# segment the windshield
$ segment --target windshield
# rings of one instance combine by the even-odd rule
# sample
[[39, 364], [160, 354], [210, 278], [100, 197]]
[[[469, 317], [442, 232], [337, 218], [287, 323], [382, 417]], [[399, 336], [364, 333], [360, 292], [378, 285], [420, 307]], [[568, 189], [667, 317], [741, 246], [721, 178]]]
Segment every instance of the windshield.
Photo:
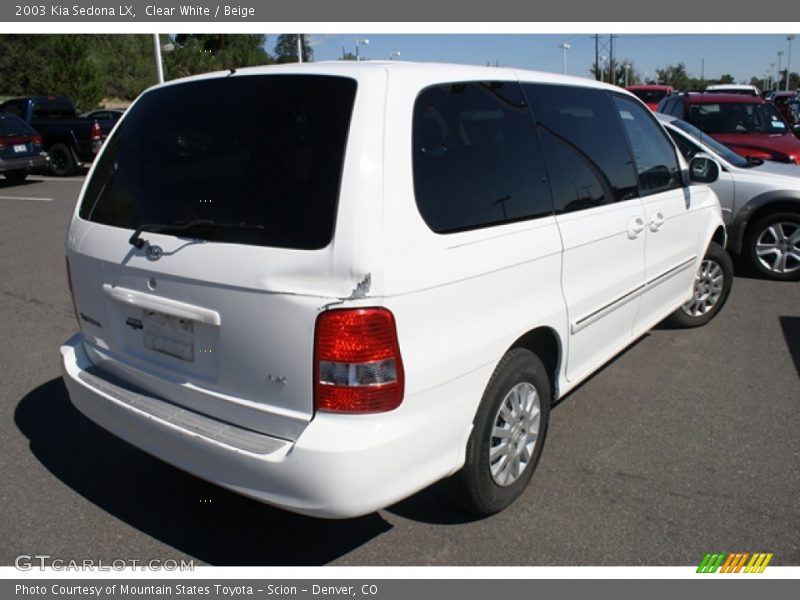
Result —
[[690, 136], [708, 147], [721, 157], [736, 167], [748, 167], [748, 161], [744, 158], [733, 151], [713, 138], [699, 130], [698, 128], [681, 120], [677, 119], [669, 123], [686, 133]]
[[691, 105], [689, 121], [706, 133], [747, 133], [770, 134], [782, 134], [787, 132], [786, 124], [773, 106], [767, 103], [763, 104], [728, 102], [720, 103], [707, 103]]
[[667, 95], [667, 92], [663, 90], [649, 90], [635, 89], [631, 89], [627, 91], [629, 91], [639, 98], [641, 100], [646, 103], [650, 103], [657, 104], [663, 98]]
[[331, 242], [346, 142], [356, 87], [356, 81], [340, 77], [299, 75], [264, 75], [215, 78], [161, 87], [147, 93], [130, 109], [107, 144], [89, 184], [79, 214], [83, 219], [132, 230], [146, 223], [171, 224], [205, 220], [227, 223], [249, 223], [249, 228], [207, 227], [191, 231], [192, 238], [235, 243], [305, 249], [319, 249]]

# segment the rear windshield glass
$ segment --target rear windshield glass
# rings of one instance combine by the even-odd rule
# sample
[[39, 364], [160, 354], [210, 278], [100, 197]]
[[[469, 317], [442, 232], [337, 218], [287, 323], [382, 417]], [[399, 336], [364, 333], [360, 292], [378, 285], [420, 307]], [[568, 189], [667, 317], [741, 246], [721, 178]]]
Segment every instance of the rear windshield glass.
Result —
[[629, 91], [646, 103], [652, 103], [656, 104], [668, 94], [665, 90], [630, 89]]
[[36, 135], [36, 131], [26, 123], [17, 117], [8, 113], [0, 113], [0, 136], [8, 136], [6, 137], [21, 135]]
[[144, 224], [184, 224], [200, 219], [226, 223], [242, 223], [243, 228], [209, 227], [191, 231], [192, 238], [224, 242], [303, 249], [321, 249], [331, 241], [347, 136], [356, 88], [355, 81], [341, 77], [293, 75], [235, 76], [197, 81], [157, 89], [145, 94], [130, 110], [109, 141], [90, 181], [79, 214], [83, 219], [132, 230]]

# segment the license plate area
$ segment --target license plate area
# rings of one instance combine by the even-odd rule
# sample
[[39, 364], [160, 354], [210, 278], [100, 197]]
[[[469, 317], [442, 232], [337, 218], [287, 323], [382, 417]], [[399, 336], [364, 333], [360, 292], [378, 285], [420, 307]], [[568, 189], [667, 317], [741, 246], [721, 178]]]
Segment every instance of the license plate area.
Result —
[[26, 145], [22, 144], [15, 144], [17, 145], [13, 145], [13, 151], [16, 153], [20, 153], [28, 151]]
[[173, 316], [150, 310], [143, 310], [142, 319], [142, 327], [143, 343], [145, 348], [157, 352], [188, 362], [194, 362], [195, 351], [194, 324], [192, 320]]

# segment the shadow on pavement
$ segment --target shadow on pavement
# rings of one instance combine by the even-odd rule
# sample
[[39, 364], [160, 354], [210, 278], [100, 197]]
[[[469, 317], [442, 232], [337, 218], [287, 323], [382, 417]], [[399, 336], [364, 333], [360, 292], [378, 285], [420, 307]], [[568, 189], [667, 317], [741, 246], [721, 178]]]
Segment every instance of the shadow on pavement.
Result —
[[29, 441], [32, 454], [57, 478], [98, 507], [131, 526], [196, 559], [214, 565], [300, 565], [309, 566], [324, 565], [389, 530], [391, 526], [376, 513], [361, 518], [342, 521], [326, 521], [292, 514], [243, 497], [196, 478], [152, 457], [110, 434], [89, 420], [72, 406], [61, 378], [55, 378], [31, 391], [19, 403], [15, 412], [15, 423]]
[[779, 321], [793, 362], [800, 378], [800, 317], [780, 316]]

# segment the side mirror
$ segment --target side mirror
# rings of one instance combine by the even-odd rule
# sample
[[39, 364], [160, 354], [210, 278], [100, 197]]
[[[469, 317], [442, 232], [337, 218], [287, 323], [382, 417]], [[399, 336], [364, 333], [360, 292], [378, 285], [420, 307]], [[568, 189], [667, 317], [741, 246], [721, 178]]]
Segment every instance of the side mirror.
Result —
[[718, 179], [720, 171], [720, 167], [717, 161], [705, 154], [699, 153], [692, 158], [689, 164], [689, 177], [691, 182], [708, 184], [714, 182]]

